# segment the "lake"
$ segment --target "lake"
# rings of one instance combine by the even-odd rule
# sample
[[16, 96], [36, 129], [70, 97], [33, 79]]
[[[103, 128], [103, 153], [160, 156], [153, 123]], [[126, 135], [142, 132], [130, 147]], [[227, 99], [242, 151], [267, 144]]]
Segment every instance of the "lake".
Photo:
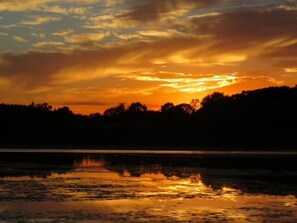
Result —
[[297, 222], [297, 152], [238, 152], [173, 151], [91, 150], [21, 150], [1, 149], [0, 154], [0, 222], [148, 222], [248, 222]]

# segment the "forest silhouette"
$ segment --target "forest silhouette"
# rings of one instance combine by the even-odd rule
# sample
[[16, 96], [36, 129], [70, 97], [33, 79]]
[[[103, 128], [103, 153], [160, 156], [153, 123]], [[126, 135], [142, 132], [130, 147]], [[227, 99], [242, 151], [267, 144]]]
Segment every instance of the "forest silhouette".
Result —
[[1, 125], [0, 136], [1, 147], [52, 146], [174, 146], [181, 148], [185, 146], [192, 146], [198, 149], [206, 148], [225, 149], [282, 149], [296, 149], [297, 143], [296, 125], [297, 121], [297, 86], [293, 87], [281, 86], [283, 87], [272, 87], [242, 92], [229, 96], [219, 92], [211, 94], [202, 99], [199, 110], [186, 103], [175, 105], [170, 102], [163, 104], [159, 111], [148, 110], [146, 106], [138, 101], [126, 107], [123, 103], [108, 109], [102, 114], [98, 113], [87, 115], [74, 114], [68, 107], [54, 109], [47, 103], [40, 104], [18, 105], [0, 104], [0, 121]]

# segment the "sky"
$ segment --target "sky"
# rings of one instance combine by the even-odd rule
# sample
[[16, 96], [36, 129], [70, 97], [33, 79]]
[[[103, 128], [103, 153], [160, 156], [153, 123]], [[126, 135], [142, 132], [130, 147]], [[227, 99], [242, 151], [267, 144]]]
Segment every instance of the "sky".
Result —
[[190, 103], [192, 99], [201, 99], [208, 94], [217, 91], [230, 95], [246, 90], [282, 85], [293, 86], [297, 85], [297, 0], [115, 0], [0, 0], [0, 103], [20, 104], [41, 103], [46, 102], [56, 107], [69, 106], [75, 113], [88, 114], [103, 111], [107, 108], [122, 103], [129, 103], [139, 101], [147, 105], [149, 109], [159, 109], [161, 105], [167, 102], [180, 103]]

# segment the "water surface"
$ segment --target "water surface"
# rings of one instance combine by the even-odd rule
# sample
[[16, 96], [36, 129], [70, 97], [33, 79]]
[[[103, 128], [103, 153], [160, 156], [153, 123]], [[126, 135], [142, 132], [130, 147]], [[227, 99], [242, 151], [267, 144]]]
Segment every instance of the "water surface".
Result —
[[60, 153], [32, 150], [24, 152], [18, 151], [2, 151], [0, 161], [0, 222], [7, 222], [297, 222], [297, 154], [291, 153], [282, 153], [208, 152], [189, 152], [182, 153], [174, 151], [152, 152], [143, 151], [140, 153], [128, 151], [115, 152], [65, 151]]

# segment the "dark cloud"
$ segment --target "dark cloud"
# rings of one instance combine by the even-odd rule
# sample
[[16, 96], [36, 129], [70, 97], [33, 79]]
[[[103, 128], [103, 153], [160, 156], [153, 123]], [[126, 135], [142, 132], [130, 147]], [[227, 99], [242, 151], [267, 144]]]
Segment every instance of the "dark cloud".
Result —
[[131, 20], [141, 21], [144, 22], [152, 22], [158, 20], [163, 16], [166, 16], [166, 14], [172, 12], [176, 11], [180, 9], [189, 8], [193, 8], [212, 5], [216, 3], [222, 2], [222, 0], [148, 0], [142, 1], [136, 0], [138, 1], [128, 1], [133, 3], [130, 11], [120, 16], [121, 18], [125, 18]]
[[225, 12], [216, 16], [210, 16], [199, 18], [192, 18], [192, 27], [197, 34], [202, 35], [212, 35], [215, 42], [212, 47], [215, 51], [217, 48], [224, 49], [222, 48], [233, 50], [247, 48], [265, 42], [279, 38], [284, 38], [288, 40], [297, 38], [297, 10], [287, 10], [279, 8], [273, 9], [256, 9], [240, 10]]
[[102, 66], [107, 67], [112, 65], [120, 56], [124, 54], [123, 49], [117, 48], [118, 49], [104, 50], [99, 49], [95, 50], [83, 51], [79, 50], [68, 53], [58, 52], [40, 52], [36, 51], [19, 54], [11, 54], [9, 53], [2, 55], [1, 59], [2, 63], [0, 63], [0, 76], [13, 80], [28, 87], [32, 87], [45, 84], [49, 85], [53, 76], [54, 75], [64, 70], [71, 69], [79, 69], [99, 67]]
[[285, 58], [295, 58], [297, 61], [297, 39], [296, 39], [294, 44], [289, 45], [281, 47], [279, 50], [279, 48], [273, 49], [271, 51], [260, 54], [261, 57], [270, 59]]
[[256, 59], [260, 60], [262, 59], [263, 60], [264, 59], [272, 61], [274, 66], [279, 67], [287, 68], [288, 67], [296, 67], [297, 65], [297, 43], [291, 45], [283, 47], [274, 49], [268, 52], [263, 52], [262, 54], [258, 55]]

